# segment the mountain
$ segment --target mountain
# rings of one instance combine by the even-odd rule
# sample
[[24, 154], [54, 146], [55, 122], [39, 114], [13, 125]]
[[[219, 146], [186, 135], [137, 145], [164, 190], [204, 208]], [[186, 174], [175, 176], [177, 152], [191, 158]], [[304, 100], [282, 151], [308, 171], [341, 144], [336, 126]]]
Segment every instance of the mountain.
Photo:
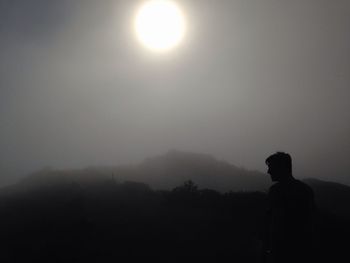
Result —
[[141, 178], [155, 188], [172, 188], [181, 184], [187, 180], [192, 180], [201, 188], [208, 188], [224, 192], [231, 191], [251, 191], [268, 189], [269, 179], [265, 174], [255, 171], [250, 171], [236, 166], [224, 161], [218, 160], [211, 156], [206, 154], [192, 153], [172, 150], [163, 155], [147, 159], [137, 167], [137, 171], [138, 175], [135, 179]]
[[[130, 166], [100, 167], [72, 170], [62, 170], [44, 169], [28, 176], [16, 184], [0, 189], [0, 230], [2, 237], [0, 244], [4, 252], [1, 256], [3, 262], [91, 262], [132, 261], [149, 259], [155, 260], [154, 247], [161, 262], [166, 258], [173, 262], [192, 262], [194, 257], [202, 262], [256, 262], [261, 253], [259, 237], [264, 227], [264, 220], [268, 206], [266, 193], [241, 191], [265, 191], [271, 184], [269, 177], [265, 174], [240, 168], [227, 162], [218, 160], [209, 155], [176, 151], [171, 151], [165, 154], [146, 159], [141, 164]], [[314, 262], [349, 262], [348, 245], [347, 241], [350, 234], [350, 211], [348, 207], [350, 200], [350, 187], [341, 184], [306, 178], [305, 182], [313, 188], [319, 213], [315, 213], [315, 230], [317, 241], [317, 254]], [[153, 191], [149, 185], [154, 189], [172, 189], [169, 191]], [[223, 194], [210, 189], [220, 190]]]
[[[181, 185], [186, 181], [191, 180], [201, 189], [210, 189], [222, 192], [236, 191], [261, 191], [266, 192], [271, 184], [269, 176], [260, 172], [247, 170], [236, 166], [225, 161], [218, 160], [210, 155], [172, 150], [165, 154], [149, 158], [137, 165], [129, 165], [110, 167], [99, 167], [71, 170], [62, 170], [44, 169], [28, 176], [15, 185], [7, 187], [1, 189], [0, 195], [21, 191], [41, 189], [50, 189], [55, 190], [70, 189], [71, 187], [88, 188], [110, 187], [116, 184], [128, 182], [135, 182], [144, 183], [148, 185], [153, 189], [169, 190]], [[314, 191], [316, 202], [321, 209], [328, 211], [332, 213], [350, 218], [350, 210], [347, 205], [350, 201], [350, 187], [339, 183], [322, 181], [317, 179], [304, 179], [303, 181], [312, 187]]]
[[322, 210], [328, 211], [339, 216], [349, 218], [350, 220], [350, 211], [349, 207], [350, 199], [350, 187], [339, 183], [323, 181], [321, 180], [311, 178], [309, 179], [305, 179], [304, 181], [313, 188], [315, 196], [316, 202]]
[[209, 155], [172, 150], [165, 154], [146, 159], [141, 164], [130, 166], [102, 167], [98, 167], [74, 170], [60, 170], [44, 169], [25, 178], [18, 183], [23, 188], [50, 187], [64, 185], [79, 184], [80, 186], [87, 187], [92, 185], [116, 182], [133, 181], [146, 183], [154, 189], [171, 189], [183, 183], [184, 181], [191, 180], [197, 184], [200, 188], [208, 188], [223, 192], [232, 191], [262, 191], [267, 189], [270, 183], [268, 176], [260, 172], [243, 169], [224, 161], [220, 161]]

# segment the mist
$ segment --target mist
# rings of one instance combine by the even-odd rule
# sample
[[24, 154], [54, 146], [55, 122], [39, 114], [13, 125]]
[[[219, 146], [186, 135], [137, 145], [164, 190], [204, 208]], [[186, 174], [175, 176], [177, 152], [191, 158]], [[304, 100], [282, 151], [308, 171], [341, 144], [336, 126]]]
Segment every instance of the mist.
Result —
[[164, 153], [171, 149], [209, 154], [238, 166], [265, 172], [265, 158], [276, 151], [286, 151], [292, 155], [295, 177], [315, 177], [349, 184], [350, 124], [349, 86], [350, 82], [350, 2], [345, 0], [327, 1], [275, 1], [271, 0], [239, 1], [177, 1], [182, 5], [188, 21], [187, 35], [181, 47], [165, 55], [151, 54], [136, 41], [132, 27], [133, 16], [140, 1], [88, 1], [0, 0], [0, 184], [8, 184], [29, 173], [47, 166], [66, 169], [82, 167], [139, 163], [146, 158]]

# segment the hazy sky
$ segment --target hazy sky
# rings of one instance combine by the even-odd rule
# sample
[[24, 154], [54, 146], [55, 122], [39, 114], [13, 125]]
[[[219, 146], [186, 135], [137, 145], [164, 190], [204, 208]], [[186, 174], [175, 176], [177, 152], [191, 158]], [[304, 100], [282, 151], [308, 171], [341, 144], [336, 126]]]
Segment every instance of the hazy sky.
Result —
[[133, 16], [141, 1], [125, 0], [0, 0], [0, 183], [45, 166], [62, 168], [139, 162], [146, 157], [164, 153], [170, 149], [209, 153], [239, 166], [265, 171], [264, 159], [277, 150], [289, 151], [294, 159], [295, 175], [317, 177], [350, 183], [350, 0], [189, 0], [177, 1], [182, 7], [188, 22], [187, 35], [180, 47], [164, 55], [156, 55], [143, 48], [137, 41], [132, 28]]

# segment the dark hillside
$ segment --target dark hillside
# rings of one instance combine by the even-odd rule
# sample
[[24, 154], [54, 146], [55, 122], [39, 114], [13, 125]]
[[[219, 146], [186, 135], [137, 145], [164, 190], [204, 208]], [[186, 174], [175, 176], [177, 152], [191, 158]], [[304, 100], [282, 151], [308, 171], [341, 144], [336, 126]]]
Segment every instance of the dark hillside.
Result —
[[[110, 180], [82, 187], [78, 184], [54, 184], [24, 190], [20, 185], [0, 191], [0, 224], [2, 236], [0, 244], [2, 249], [1, 262], [112, 262], [120, 261], [127, 262], [150, 260], [154, 262], [258, 262], [261, 242], [260, 238], [266, 211], [266, 194], [259, 192], [228, 192], [224, 194], [214, 190], [198, 188], [191, 180], [171, 190], [154, 191], [144, 183], [128, 182], [120, 183]], [[333, 260], [348, 259], [346, 244], [350, 233], [349, 220], [326, 210], [319, 210], [316, 217], [316, 249], [318, 262], [329, 262]]]

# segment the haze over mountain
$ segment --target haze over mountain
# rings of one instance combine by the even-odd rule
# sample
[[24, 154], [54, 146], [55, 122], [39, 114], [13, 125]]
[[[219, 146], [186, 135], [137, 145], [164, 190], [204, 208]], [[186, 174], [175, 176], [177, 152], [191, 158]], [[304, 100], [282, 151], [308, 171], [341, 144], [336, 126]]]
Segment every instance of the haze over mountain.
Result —
[[[201, 189], [210, 189], [222, 192], [261, 191], [265, 193], [272, 184], [269, 175], [256, 171], [252, 171], [241, 168], [222, 160], [218, 160], [211, 155], [173, 150], [164, 154], [148, 158], [139, 164], [133, 165], [124, 165], [108, 167], [93, 167], [82, 169], [69, 170], [43, 169], [27, 176], [14, 185], [2, 189], [2, 193], [31, 190], [29, 191], [40, 191], [43, 189], [58, 189], [76, 186], [84, 188], [91, 188], [132, 182], [146, 184], [142, 187], [150, 186], [153, 189], [171, 190], [189, 180], [193, 181]], [[350, 187], [334, 182], [328, 182], [313, 178], [302, 179], [313, 188], [315, 192], [316, 198], [323, 208], [341, 215], [350, 215], [346, 200], [350, 200]]]
[[70, 170], [66, 170], [44, 169], [30, 175], [24, 179], [20, 180], [20, 184], [37, 187], [59, 184], [68, 184], [77, 183], [83, 186], [96, 183], [133, 181], [146, 183], [155, 189], [171, 189], [181, 184], [185, 181], [190, 180], [194, 181], [201, 188], [208, 188], [224, 192], [231, 191], [243, 191], [266, 190], [269, 184], [269, 175], [256, 171], [250, 171], [236, 166], [225, 161], [218, 160], [210, 155], [172, 150], [165, 154], [145, 159], [144, 161], [137, 165], [127, 165], [111, 167], [93, 167], [84, 169]]
[[[125, 191], [133, 191], [171, 190], [190, 180], [201, 189], [215, 190], [222, 193], [233, 192], [266, 192], [272, 184], [268, 175], [257, 171], [251, 171], [241, 168], [222, 160], [218, 160], [210, 155], [172, 150], [164, 154], [148, 158], [139, 164], [108, 167], [92, 167], [83, 169], [67, 170], [44, 169], [29, 175], [13, 185], [0, 189], [0, 197], [29, 193], [37, 194], [44, 191], [55, 192], [60, 195], [66, 191], [70, 192], [78, 189], [96, 192], [107, 190], [113, 192], [116, 185], [122, 186]], [[350, 199], [350, 187], [334, 182], [328, 182], [313, 178], [302, 179], [314, 189], [316, 202], [322, 210], [328, 211], [344, 218], [350, 218], [350, 210], [348, 206]]]
[[[252, 192], [257, 191], [266, 192], [272, 184], [269, 175], [256, 171], [252, 171], [238, 167], [228, 162], [216, 159], [212, 155], [172, 150], [164, 154], [148, 158], [139, 164], [133, 165], [124, 165], [105, 167], [94, 167], [73, 170], [65, 169], [60, 170], [47, 168], [33, 173], [18, 181], [19, 182], [8, 187], [4, 187], [0, 190], [0, 194], [13, 193], [27, 191], [41, 191], [47, 189], [54, 189], [57, 191], [74, 187], [79, 187], [83, 189], [92, 189], [102, 187], [112, 187], [116, 184], [132, 183], [136, 185], [130, 187], [138, 187], [147, 189], [149, 187], [155, 190], [171, 190], [187, 181], [191, 180], [201, 189], [212, 189], [223, 193], [231, 191], [236, 192]], [[326, 210], [344, 216], [350, 217], [350, 210], [347, 205], [348, 201], [350, 202], [350, 187], [339, 183], [323, 181], [315, 178], [302, 179], [314, 189], [317, 202]]]

